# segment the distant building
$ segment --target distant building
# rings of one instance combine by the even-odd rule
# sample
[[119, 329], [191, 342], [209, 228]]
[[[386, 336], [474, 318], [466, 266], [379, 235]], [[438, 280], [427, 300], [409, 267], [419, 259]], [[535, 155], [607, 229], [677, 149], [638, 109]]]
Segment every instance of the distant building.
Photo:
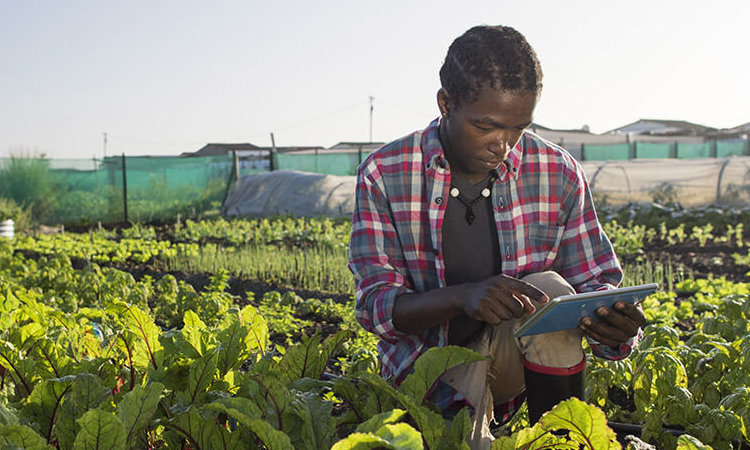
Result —
[[361, 150], [369, 153], [377, 149], [385, 144], [384, 142], [340, 142], [330, 147], [329, 146], [329, 150], [335, 150], [356, 151]]
[[234, 151], [239, 151], [256, 150], [260, 147], [249, 143], [210, 143], [195, 152], [186, 152], [181, 154], [181, 156], [191, 156], [195, 157], [206, 156], [216, 156], [225, 155]]
[[727, 139], [743, 139], [747, 140], [750, 135], [750, 122], [732, 128], [716, 130], [718, 131], [711, 133], [707, 134], [709, 138], [718, 140]]
[[630, 124], [611, 130], [603, 134], [621, 134], [659, 136], [703, 136], [709, 133], [718, 131], [714, 128], [685, 121], [675, 120], [641, 119]]

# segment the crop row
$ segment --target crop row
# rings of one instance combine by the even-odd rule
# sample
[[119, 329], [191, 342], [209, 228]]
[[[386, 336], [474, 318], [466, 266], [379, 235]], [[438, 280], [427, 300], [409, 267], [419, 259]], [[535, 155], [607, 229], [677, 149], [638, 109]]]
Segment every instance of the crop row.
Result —
[[[160, 449], [347, 449], [380, 447], [404, 449], [461, 449], [470, 424], [468, 410], [463, 411], [448, 425], [426, 400], [428, 390], [446, 368], [475, 360], [480, 356], [459, 346], [431, 350], [420, 358], [413, 372], [397, 390], [376, 374], [377, 367], [368, 357], [346, 368], [345, 378], [325, 376], [325, 370], [336, 357], [367, 354], [344, 319], [341, 330], [323, 340], [319, 333], [287, 347], [273, 346], [269, 340], [269, 322], [262, 316], [263, 304], [315, 309], [316, 313], [338, 314], [335, 308], [324, 303], [308, 304], [291, 295], [270, 294], [258, 307], [236, 305], [226, 290], [226, 274], [217, 274], [205, 291], [199, 293], [166, 277], [136, 282], [126, 273], [113, 269], [100, 270], [96, 264], [76, 271], [63, 256], [36, 262], [10, 252], [7, 243], [0, 256], [0, 346], [0, 443], [5, 448], [52, 449], [114, 449], [137, 448]], [[497, 442], [493, 448], [513, 448], [530, 440], [535, 446], [566, 445], [585, 440], [590, 448], [619, 448], [601, 410], [576, 400], [569, 400], [550, 413], [537, 426]], [[684, 438], [680, 448], [699, 448], [697, 441]]]

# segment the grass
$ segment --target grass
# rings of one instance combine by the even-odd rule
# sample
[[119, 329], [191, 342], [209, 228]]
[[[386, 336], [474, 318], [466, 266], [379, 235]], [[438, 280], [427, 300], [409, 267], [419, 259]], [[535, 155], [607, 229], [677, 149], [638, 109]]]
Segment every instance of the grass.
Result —
[[205, 244], [197, 254], [178, 251], [177, 255], [166, 260], [166, 269], [184, 271], [193, 273], [204, 272], [214, 273], [221, 269], [227, 269], [231, 275], [248, 279], [257, 279], [273, 285], [284, 286], [292, 286], [296, 288], [336, 293], [354, 294], [354, 286], [352, 274], [347, 268], [348, 258], [347, 248], [314, 247], [303, 249], [272, 245], [250, 245], [238, 247], [224, 247], [214, 244]]
[[686, 271], [681, 265], [675, 266], [669, 260], [666, 264], [654, 263], [647, 261], [641, 261], [623, 265], [624, 276], [621, 285], [626, 286], [651, 283], [655, 283], [659, 284], [660, 289], [667, 291], [673, 291], [676, 283], [692, 277], [692, 273]]

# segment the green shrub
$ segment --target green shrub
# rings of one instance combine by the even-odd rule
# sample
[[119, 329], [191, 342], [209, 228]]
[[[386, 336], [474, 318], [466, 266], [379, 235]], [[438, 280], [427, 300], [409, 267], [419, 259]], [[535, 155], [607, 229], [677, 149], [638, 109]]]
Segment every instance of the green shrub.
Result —
[[0, 167], [0, 197], [11, 199], [23, 209], [30, 209], [33, 217], [38, 217], [42, 215], [52, 202], [52, 198], [54, 191], [54, 179], [50, 167], [49, 159], [44, 156], [11, 155], [10, 159]]
[[21, 208], [16, 202], [10, 199], [0, 197], [0, 221], [10, 220], [14, 220], [14, 228], [16, 232], [23, 232], [31, 226], [31, 215], [29, 210]]

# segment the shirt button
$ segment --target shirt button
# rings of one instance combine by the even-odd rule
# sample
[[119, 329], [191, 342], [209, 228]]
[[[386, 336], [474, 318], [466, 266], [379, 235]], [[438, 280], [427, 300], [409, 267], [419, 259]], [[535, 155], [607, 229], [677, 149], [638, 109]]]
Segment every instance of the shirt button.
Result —
[[438, 204], [442, 204], [443, 200], [443, 198], [441, 197], [437, 197], [436, 199], [435, 197], [435, 202]]
[[433, 254], [436, 256], [440, 255], [439, 254], [439, 249], [437, 248], [433, 248]]

